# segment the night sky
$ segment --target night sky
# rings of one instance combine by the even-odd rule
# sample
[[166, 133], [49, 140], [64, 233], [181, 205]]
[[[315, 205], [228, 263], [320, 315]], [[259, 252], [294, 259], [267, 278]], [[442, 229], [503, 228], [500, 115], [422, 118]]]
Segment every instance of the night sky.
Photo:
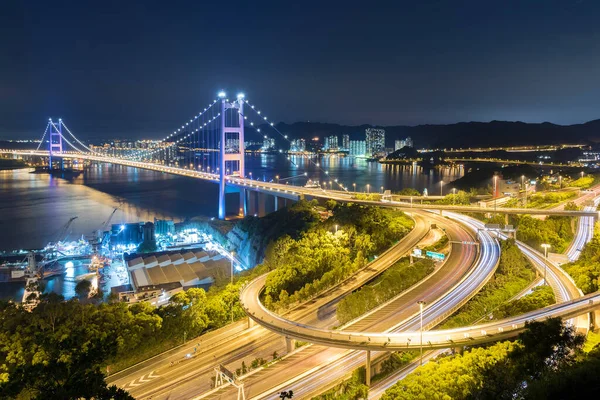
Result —
[[242, 90], [275, 121], [315, 121], [351, 124], [408, 125], [465, 121], [514, 120], [568, 124], [600, 118], [600, 0], [535, 0], [343, 1], [280, 1], [276, 2], [230, 1], [2, 1], [0, 5], [0, 138], [41, 136], [48, 117], [62, 117], [81, 138], [161, 137], [204, 108], [222, 87], [232, 94]]

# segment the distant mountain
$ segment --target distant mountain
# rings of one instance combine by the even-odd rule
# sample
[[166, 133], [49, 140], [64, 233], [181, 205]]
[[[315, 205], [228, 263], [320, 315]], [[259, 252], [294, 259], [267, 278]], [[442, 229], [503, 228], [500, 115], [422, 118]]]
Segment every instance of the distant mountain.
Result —
[[[542, 123], [531, 123], [500, 121], [482, 122], [465, 122], [443, 125], [391, 126], [381, 126], [386, 132], [386, 147], [394, 147], [395, 139], [402, 139], [411, 136], [417, 148], [454, 148], [498, 146], [508, 145], [512, 146], [525, 145], [572, 144], [591, 144], [600, 143], [600, 118], [583, 124], [569, 125], [558, 125], [546, 122]], [[329, 123], [307, 122], [298, 122], [292, 124], [280, 123], [276, 125], [277, 129], [291, 139], [303, 138], [308, 140], [318, 136], [322, 144], [324, 136], [338, 135], [341, 142], [341, 135], [348, 134], [351, 140], [364, 140], [365, 130], [372, 125], [349, 126]], [[246, 136], [251, 140], [261, 140], [262, 136], [253, 129], [248, 127]], [[261, 128], [262, 133], [269, 132], [266, 126]], [[283, 144], [283, 139], [275, 137], [277, 142]], [[268, 136], [274, 137], [272, 133]]]

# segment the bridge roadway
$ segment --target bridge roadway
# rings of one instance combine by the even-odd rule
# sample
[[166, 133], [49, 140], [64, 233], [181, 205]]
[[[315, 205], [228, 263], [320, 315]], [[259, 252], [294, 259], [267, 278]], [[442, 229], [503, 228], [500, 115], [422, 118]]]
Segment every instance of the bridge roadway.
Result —
[[[194, 354], [193, 350], [197, 342], [141, 363], [129, 369], [110, 376], [107, 381], [129, 390], [131, 394], [137, 398], [151, 397], [155, 399], [168, 397], [185, 398], [210, 390], [209, 382], [215, 365], [222, 364], [234, 369], [240, 367], [242, 361], [249, 365], [251, 360], [259, 356], [269, 360], [274, 350], [283, 355], [285, 351], [284, 339], [257, 325], [247, 330], [240, 322], [229, 327], [223, 328], [212, 337], [202, 338], [198, 355], [185, 360], [186, 353]], [[382, 272], [417, 245], [427, 233], [432, 222], [445, 229], [453, 241], [473, 240], [471, 236], [460, 226], [436, 215], [416, 211], [413, 215], [416, 222], [415, 228], [396, 245], [381, 255], [362, 270], [347, 280], [318, 297], [290, 311], [287, 315], [291, 318], [308, 324], [327, 327], [335, 324], [335, 306], [342, 296], [356, 289]], [[471, 266], [474, 258], [474, 252], [464, 253], [458, 247], [448, 259], [449, 267], [443, 271], [450, 271], [451, 265], [461, 265], [455, 274]], [[451, 273], [447, 284], [451, 284], [459, 279]], [[147, 381], [150, 374], [161, 377]], [[171, 361], [180, 363], [170, 367]]]
[[[451, 313], [475, 294], [479, 289], [491, 276], [496, 267], [499, 255], [499, 248], [496, 241], [486, 232], [481, 232], [477, 235], [482, 242], [475, 266], [468, 267], [461, 259], [456, 263], [448, 260], [444, 268], [457, 274], [448, 279], [442, 275], [430, 278], [435, 280], [435, 287], [424, 292], [410, 290], [402, 293], [399, 297], [348, 324], [352, 329], [382, 332], [405, 328], [399, 325], [404, 321], [418, 321], [419, 309], [417, 301], [423, 300], [431, 304], [424, 310], [424, 324], [430, 324]], [[306, 348], [291, 356], [289, 360], [284, 360], [250, 377], [243, 379], [247, 398], [277, 398], [277, 392], [285, 388], [292, 389], [301, 398], [313, 393], [315, 388], [340, 380], [365, 363], [365, 352], [313, 345]], [[233, 393], [225, 388], [218, 392], [198, 397], [210, 399], [230, 399]], [[456, 250], [469, 253], [473, 256], [477, 250], [477, 246], [457, 244], [451, 252], [453, 258]], [[476, 229], [469, 227], [470, 231], [475, 232], [471, 236], [475, 235]], [[245, 290], [252, 290], [252, 286], [247, 286]], [[445, 220], [453, 225], [456, 221]]]
[[[599, 214], [596, 210], [567, 211], [563, 210], [520, 208], [486, 208], [475, 206], [463, 206], [428, 204], [420, 204], [405, 202], [385, 202], [354, 199], [351, 192], [328, 191], [321, 189], [300, 187], [230, 176], [226, 178], [226, 185], [252, 190], [279, 197], [295, 200], [302, 198], [312, 198], [333, 199], [337, 201], [358, 203], [405, 210], [408, 209], [448, 211], [474, 213], [520, 214], [570, 216], [575, 217], [592, 217], [598, 220]], [[219, 175], [211, 173], [161, 165], [147, 162], [135, 161], [114, 157], [110, 157], [74, 152], [64, 152], [59, 154], [54, 152], [53, 157], [73, 158], [121, 165], [207, 180], [212, 182], [219, 183]], [[0, 149], [0, 153], [22, 156], [33, 156], [48, 157], [48, 151], [33, 151]]]

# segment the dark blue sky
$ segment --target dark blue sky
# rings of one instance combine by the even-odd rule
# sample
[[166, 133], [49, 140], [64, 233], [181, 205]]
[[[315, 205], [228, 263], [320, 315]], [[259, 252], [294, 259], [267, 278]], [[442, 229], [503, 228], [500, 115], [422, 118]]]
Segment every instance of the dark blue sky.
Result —
[[82, 137], [163, 136], [206, 105], [222, 87], [231, 92], [242, 90], [275, 120], [289, 122], [305, 120], [351, 124], [398, 124], [447, 123], [463, 121], [515, 120], [569, 124], [600, 118], [600, 0], [488, 0], [347, 1], [243, 2], [229, 1], [2, 1], [0, 7], [0, 137], [42, 134], [47, 116], [61, 117]]

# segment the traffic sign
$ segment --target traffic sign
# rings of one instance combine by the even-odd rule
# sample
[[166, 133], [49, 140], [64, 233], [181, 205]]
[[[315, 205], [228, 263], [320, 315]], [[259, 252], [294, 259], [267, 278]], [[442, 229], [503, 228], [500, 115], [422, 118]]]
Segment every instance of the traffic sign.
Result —
[[430, 251], [426, 251], [426, 256], [436, 260], [443, 260], [445, 259], [445, 255], [444, 254]]

